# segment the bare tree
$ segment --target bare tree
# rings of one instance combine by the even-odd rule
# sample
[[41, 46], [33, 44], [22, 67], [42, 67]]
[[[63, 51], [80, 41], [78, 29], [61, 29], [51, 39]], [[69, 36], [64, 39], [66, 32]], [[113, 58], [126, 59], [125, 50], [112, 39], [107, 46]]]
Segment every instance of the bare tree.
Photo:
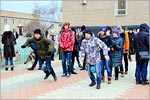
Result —
[[35, 17], [37, 17], [40, 19], [34, 20], [32, 21], [27, 24], [24, 30], [25, 31], [28, 33], [32, 34], [34, 29], [39, 28], [44, 32], [48, 29], [51, 24], [52, 26], [52, 22], [57, 20], [59, 17], [58, 13], [58, 9], [57, 5], [55, 1], [52, 2], [47, 5], [41, 6], [37, 3], [35, 3], [35, 7], [33, 11], [33, 14], [31, 14]]

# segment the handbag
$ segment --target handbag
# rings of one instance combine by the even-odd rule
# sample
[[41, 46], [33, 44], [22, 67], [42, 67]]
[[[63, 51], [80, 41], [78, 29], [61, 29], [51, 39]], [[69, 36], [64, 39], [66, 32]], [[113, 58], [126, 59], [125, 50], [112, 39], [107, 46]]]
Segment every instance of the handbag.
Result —
[[150, 53], [147, 51], [139, 51], [140, 60], [149, 60], [150, 58]]

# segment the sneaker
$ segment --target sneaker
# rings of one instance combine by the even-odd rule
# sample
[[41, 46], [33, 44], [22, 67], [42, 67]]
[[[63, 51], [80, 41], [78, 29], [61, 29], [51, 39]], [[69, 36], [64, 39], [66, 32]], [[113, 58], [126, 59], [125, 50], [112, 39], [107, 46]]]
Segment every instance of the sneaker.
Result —
[[118, 78], [115, 78], [115, 80], [118, 80]]
[[41, 70], [41, 68], [38, 68], [38, 70]]
[[57, 76], [55, 74], [53, 77], [55, 82], [56, 80], [57, 82]]
[[125, 71], [125, 74], [127, 74], [127, 71]]
[[78, 74], [76, 72], [72, 71], [71, 74]]
[[96, 89], [100, 89], [100, 85], [99, 83], [96, 87]]
[[8, 71], [8, 67], [7, 68], [6, 66], [5, 71]]
[[81, 64], [79, 64], [79, 68], [82, 68]]
[[91, 87], [95, 85], [97, 83], [93, 82], [92, 82], [88, 85]]
[[29, 68], [26, 70], [35, 70], [33, 68]]
[[45, 75], [46, 74], [44, 78], [45, 79], [47, 79], [51, 73], [48, 71], [44, 71]]
[[142, 82], [142, 85], [149, 85], [149, 82]]
[[62, 77], [66, 77], [67, 74], [65, 73], [63, 73]]
[[11, 67], [11, 71], [15, 70], [14, 69], [14, 67]]
[[124, 77], [124, 75], [125, 74], [121, 73], [121, 77]]
[[68, 78], [72, 75], [68, 73], [66, 76]]
[[80, 70], [85, 70], [85, 68], [81, 68]]

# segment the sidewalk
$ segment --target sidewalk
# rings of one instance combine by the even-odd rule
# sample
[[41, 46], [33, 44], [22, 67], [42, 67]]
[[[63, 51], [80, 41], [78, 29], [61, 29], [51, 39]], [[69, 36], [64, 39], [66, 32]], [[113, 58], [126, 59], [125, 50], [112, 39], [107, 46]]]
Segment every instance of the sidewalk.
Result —
[[43, 79], [45, 75], [42, 70], [37, 70], [37, 67], [35, 70], [31, 71], [25, 70], [26, 66], [22, 64], [16, 65], [15, 70], [13, 71], [5, 71], [3, 67], [1, 70], [1, 99], [5, 99], [9, 100], [14, 99], [16, 100], [21, 99], [29, 99], [29, 100], [33, 99], [37, 100], [38, 99], [142, 99], [149, 100], [150, 98], [149, 93], [150, 95], [150, 85], [142, 86], [144, 85], [135, 85], [135, 79], [134, 75], [135, 71], [135, 61], [129, 62], [129, 70], [128, 74], [123, 77], [119, 77], [119, 80], [117, 81], [114, 80], [114, 75], [112, 79], [112, 84], [107, 84], [107, 81], [103, 83], [102, 82], [101, 89], [97, 90], [96, 86], [90, 87], [88, 86], [90, 82], [87, 72], [88, 71], [80, 71], [76, 64], [75, 68], [78, 73], [77, 75], [73, 75], [72, 74], [70, 78], [62, 77], [64, 78], [61, 77], [62, 71], [61, 61], [57, 60], [52, 62], [52, 65], [57, 75], [58, 79], [57, 81], [54, 81], [52, 76], [51, 76], [46, 80]]

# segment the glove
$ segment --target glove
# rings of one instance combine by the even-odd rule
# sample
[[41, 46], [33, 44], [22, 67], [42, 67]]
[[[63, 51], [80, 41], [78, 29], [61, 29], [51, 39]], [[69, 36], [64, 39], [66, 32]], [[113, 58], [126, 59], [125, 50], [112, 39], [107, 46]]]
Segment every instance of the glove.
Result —
[[23, 45], [22, 44], [21, 48], [25, 48], [27, 46]]

